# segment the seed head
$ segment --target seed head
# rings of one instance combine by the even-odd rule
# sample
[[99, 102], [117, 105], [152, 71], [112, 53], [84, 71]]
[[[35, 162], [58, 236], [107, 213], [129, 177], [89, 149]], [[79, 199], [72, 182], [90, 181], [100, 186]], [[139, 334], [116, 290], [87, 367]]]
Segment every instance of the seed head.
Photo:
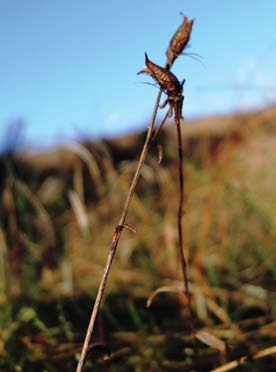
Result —
[[138, 74], [145, 73], [149, 74], [159, 85], [162, 90], [170, 97], [174, 96], [174, 97], [183, 95], [182, 94], [183, 86], [184, 85], [179, 82], [177, 78], [173, 73], [166, 69], [156, 64], [149, 60], [149, 59], [146, 52], [145, 55], [145, 59], [146, 67], [139, 71]]
[[192, 28], [194, 22], [194, 18], [190, 21], [189, 22], [188, 18], [181, 13], [184, 17], [183, 22], [179, 27], [173, 36], [171, 40], [168, 48], [166, 52], [167, 60], [167, 65], [166, 63], [167, 68], [170, 68], [177, 57], [182, 53], [184, 49], [187, 45], [189, 41]]

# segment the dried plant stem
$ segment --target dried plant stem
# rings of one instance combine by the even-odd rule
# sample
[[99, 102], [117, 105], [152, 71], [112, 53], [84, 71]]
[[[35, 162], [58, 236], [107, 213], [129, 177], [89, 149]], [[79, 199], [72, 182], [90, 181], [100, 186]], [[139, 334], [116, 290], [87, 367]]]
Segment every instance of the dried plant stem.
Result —
[[[83, 368], [89, 345], [90, 340], [93, 333], [95, 323], [105, 288], [109, 273], [116, 250], [122, 231], [125, 226], [125, 222], [127, 215], [130, 203], [136, 187], [140, 175], [141, 169], [143, 165], [148, 151], [152, 136], [155, 121], [160, 101], [162, 90], [160, 89], [156, 100], [150, 125], [149, 125], [146, 138], [144, 144], [139, 160], [138, 165], [131, 183], [129, 190], [118, 225], [116, 227], [113, 236], [110, 250], [105, 267], [101, 281], [99, 286], [97, 295], [91, 315], [85, 339], [83, 345], [80, 358], [77, 367], [76, 372], [81, 372]], [[168, 116], [168, 113], [165, 115]]]
[[[194, 322], [192, 313], [191, 300], [191, 294], [189, 289], [189, 285], [187, 269], [187, 263], [184, 250], [183, 237], [183, 232], [182, 221], [183, 215], [184, 193], [184, 180], [183, 157], [183, 150], [181, 130], [181, 125], [180, 118], [181, 112], [177, 109], [175, 112], [175, 124], [177, 129], [178, 151], [178, 159], [179, 181], [179, 202], [177, 219], [178, 221], [178, 241], [179, 253], [182, 271], [184, 286], [184, 293], [187, 299], [187, 303], [190, 320], [191, 330], [194, 337], [195, 337], [194, 328]], [[151, 141], [152, 144], [156, 139], [167, 119], [170, 115], [172, 111], [171, 107], [157, 129], [153, 134]]]
[[172, 112], [172, 108], [170, 107], [163, 119], [158, 128], [153, 132], [150, 145], [152, 145], [158, 136], [166, 122], [169, 117], [170, 117]]
[[182, 135], [181, 136], [180, 114], [176, 112], [175, 115], [175, 124], [177, 129], [178, 151], [178, 160], [179, 182], [179, 199], [178, 214], [177, 218], [178, 222], [178, 235], [179, 253], [182, 271], [184, 283], [184, 292], [187, 299], [187, 305], [189, 314], [191, 330], [194, 338], [194, 321], [192, 313], [191, 300], [191, 294], [189, 289], [189, 285], [187, 269], [187, 261], [185, 256], [183, 240], [183, 234], [182, 219], [183, 215], [184, 193], [184, 181], [183, 158]]
[[236, 368], [247, 362], [268, 356], [276, 353], [276, 345], [272, 346], [257, 352], [258, 353], [248, 356], [244, 356], [239, 359], [235, 360], [217, 368], [214, 369], [210, 372], [225, 372]]

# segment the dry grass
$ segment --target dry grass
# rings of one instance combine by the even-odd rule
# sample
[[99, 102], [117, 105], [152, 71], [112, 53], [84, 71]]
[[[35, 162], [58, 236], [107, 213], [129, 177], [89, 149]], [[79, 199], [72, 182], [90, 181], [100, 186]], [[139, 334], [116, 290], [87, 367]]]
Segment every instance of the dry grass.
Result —
[[[178, 204], [176, 162], [172, 129], [168, 128], [159, 139], [164, 150], [163, 161], [158, 167], [158, 152], [152, 148], [142, 173], [131, 209], [128, 222], [136, 226], [137, 234], [126, 231], [122, 238], [108, 286], [108, 294], [97, 328], [98, 342], [110, 344], [113, 354], [108, 362], [89, 360], [87, 368], [94, 362], [94, 369], [163, 371], [192, 370], [210, 370], [229, 361], [250, 355], [274, 345], [276, 340], [275, 321], [275, 282], [276, 270], [275, 237], [275, 211], [276, 151], [275, 141], [276, 117], [274, 107], [264, 111], [216, 119], [213, 127], [212, 120], [184, 124], [186, 198], [184, 219], [185, 243], [188, 247], [193, 299], [193, 311], [197, 319], [196, 328], [225, 342], [226, 350], [224, 354], [209, 345], [199, 344], [200, 359], [195, 356], [189, 336], [185, 300], [181, 294], [181, 270], [177, 256], [177, 233], [175, 212]], [[87, 143], [66, 149], [55, 150], [55, 157], [50, 153], [1, 158], [3, 176], [0, 242], [1, 268], [1, 336], [0, 341], [1, 371], [38, 369], [66, 371], [71, 369], [80, 346], [93, 298], [102, 273], [113, 228], [116, 223], [136, 162], [132, 143], [139, 147], [142, 136], [136, 135], [128, 147], [127, 139], [118, 139], [105, 143]], [[271, 370], [271, 355], [241, 365], [238, 370]], [[157, 289], [166, 286], [155, 294], [150, 309], [145, 308], [147, 297]]]

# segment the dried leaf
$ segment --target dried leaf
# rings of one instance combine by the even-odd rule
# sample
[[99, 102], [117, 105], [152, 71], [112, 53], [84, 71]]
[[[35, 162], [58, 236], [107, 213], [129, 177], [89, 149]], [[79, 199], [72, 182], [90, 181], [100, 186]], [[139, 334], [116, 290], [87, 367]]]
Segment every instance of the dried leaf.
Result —
[[223, 308], [218, 305], [215, 301], [210, 298], [209, 297], [206, 301], [208, 309], [219, 319], [224, 323], [227, 324], [231, 324], [231, 321], [228, 315]]
[[242, 286], [242, 290], [247, 294], [258, 299], [263, 300], [267, 300], [268, 294], [267, 290], [259, 286], [254, 285], [250, 284], [246, 284]]
[[163, 149], [161, 144], [159, 143], [157, 143], [158, 159], [158, 164], [159, 166], [161, 162], [163, 157]]
[[85, 208], [76, 192], [72, 190], [69, 190], [68, 195], [72, 208], [76, 217], [76, 219], [80, 228], [83, 232], [87, 231], [89, 225], [87, 213], [86, 214]]
[[154, 299], [157, 295], [157, 294], [167, 292], [174, 293], [183, 292], [183, 286], [181, 283], [180, 285], [170, 286], [164, 286], [159, 288], [153, 292], [152, 292], [148, 298], [146, 303], [146, 307], [149, 308], [151, 306]]
[[206, 298], [204, 294], [201, 291], [197, 290], [194, 295], [196, 306], [196, 311], [198, 318], [204, 321], [204, 322], [208, 322], [209, 318], [207, 307]]
[[224, 341], [223, 341], [217, 337], [205, 331], [199, 331], [197, 332], [196, 333], [196, 338], [200, 340], [200, 341], [213, 348], [220, 351], [220, 352], [225, 353], [226, 351], [226, 345]]
[[102, 193], [102, 179], [100, 169], [98, 165], [96, 160], [91, 152], [84, 146], [78, 143], [74, 142], [70, 143], [67, 143], [63, 145], [64, 148], [71, 151], [79, 156], [87, 165], [90, 174], [92, 179], [95, 183], [96, 190], [100, 196]]
[[54, 227], [51, 219], [47, 211], [44, 207], [39, 199], [36, 195], [30, 188], [27, 184], [18, 179], [17, 179], [16, 183], [17, 187], [20, 191], [30, 203], [36, 212], [38, 218], [37, 218], [36, 222], [39, 227], [41, 231], [44, 235], [45, 239], [49, 245], [54, 245], [56, 237]]

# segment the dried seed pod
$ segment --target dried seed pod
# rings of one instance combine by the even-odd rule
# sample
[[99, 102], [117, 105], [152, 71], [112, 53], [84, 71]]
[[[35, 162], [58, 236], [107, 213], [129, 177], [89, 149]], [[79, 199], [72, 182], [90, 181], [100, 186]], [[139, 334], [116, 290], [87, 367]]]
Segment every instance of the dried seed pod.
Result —
[[177, 57], [182, 53], [184, 49], [187, 45], [189, 41], [192, 28], [194, 22], [194, 18], [190, 21], [189, 22], [188, 18], [181, 13], [184, 17], [183, 22], [177, 30], [173, 36], [171, 40], [168, 48], [166, 52], [167, 60], [167, 68], [170, 68]]
[[149, 74], [159, 85], [163, 92], [167, 94], [167, 98], [164, 103], [159, 107], [161, 108], [165, 107], [167, 103], [169, 103], [176, 117], [180, 120], [182, 117], [183, 94], [183, 87], [185, 80], [180, 83], [175, 75], [167, 69], [160, 66], [156, 64], [149, 60], [146, 52], [145, 54], [145, 59], [146, 67], [139, 71], [138, 74], [145, 73]]
[[146, 67], [140, 71], [139, 70], [138, 74], [142, 73], [146, 73], [150, 75], [159, 85], [162, 90], [167, 94], [169, 98], [177, 97], [182, 96], [183, 84], [180, 83], [177, 78], [173, 73], [166, 69], [156, 64], [149, 60], [149, 59], [146, 52], [145, 55], [145, 59]]

